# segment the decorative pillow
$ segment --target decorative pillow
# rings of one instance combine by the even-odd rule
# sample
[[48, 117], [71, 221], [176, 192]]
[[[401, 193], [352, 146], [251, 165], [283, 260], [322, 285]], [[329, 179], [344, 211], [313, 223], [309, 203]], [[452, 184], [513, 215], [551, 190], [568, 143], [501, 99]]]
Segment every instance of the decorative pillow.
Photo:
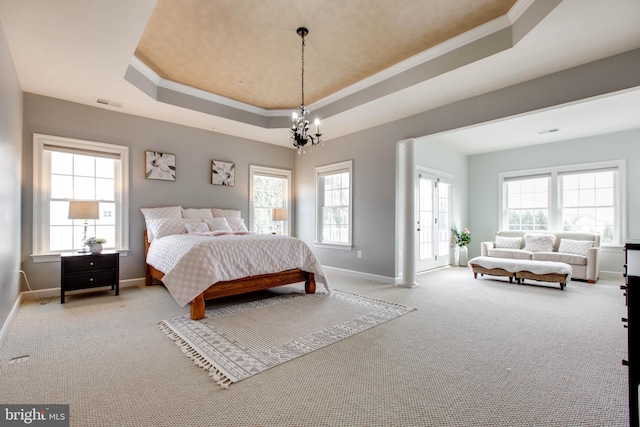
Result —
[[224, 209], [212, 208], [211, 210], [213, 214], [213, 217], [237, 218], [241, 218], [241, 212], [240, 210], [228, 209]]
[[208, 232], [209, 232], [209, 228], [207, 224], [204, 222], [199, 222], [195, 223], [186, 223], [184, 224], [186, 229], [189, 234]]
[[149, 229], [152, 233], [153, 239], [149, 238], [150, 243], [154, 239], [158, 239], [170, 235], [187, 233], [186, 224], [191, 223], [202, 223], [202, 219], [169, 218], [161, 218], [159, 219], [151, 219], [148, 223]]
[[593, 241], [579, 240], [574, 240], [561, 238], [558, 250], [559, 253], [565, 253], [586, 256], [587, 252], [589, 248], [593, 247]]
[[208, 231], [226, 231], [230, 232], [232, 231], [228, 223], [227, 218], [222, 217], [220, 218], [209, 218], [203, 219], [208, 226]]
[[168, 207], [148, 208], [142, 208], [140, 209], [145, 219], [146, 226], [147, 230], [148, 239], [151, 243], [154, 237], [149, 225], [149, 220], [155, 219], [166, 218], [182, 218], [182, 210], [181, 206], [172, 206]]
[[243, 218], [226, 218], [228, 223], [231, 230], [235, 232], [242, 231], [248, 231]]
[[189, 209], [182, 209], [182, 217], [185, 218], [198, 218], [202, 219], [207, 218], [213, 218], [213, 215], [211, 209], [206, 208], [200, 209], [195, 209], [191, 208]]
[[524, 250], [532, 252], [552, 252], [555, 241], [555, 235], [551, 234], [539, 234], [527, 233], [524, 237], [525, 245]]
[[511, 237], [495, 236], [495, 248], [514, 249], [520, 249], [521, 247], [522, 237]]

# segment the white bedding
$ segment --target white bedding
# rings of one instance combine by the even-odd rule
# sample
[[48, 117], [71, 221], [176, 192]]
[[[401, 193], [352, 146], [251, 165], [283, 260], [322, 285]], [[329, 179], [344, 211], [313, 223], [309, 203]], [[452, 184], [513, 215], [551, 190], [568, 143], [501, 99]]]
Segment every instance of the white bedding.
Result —
[[314, 273], [316, 281], [323, 284], [326, 290], [330, 291], [329, 284], [318, 259], [304, 242], [298, 239], [286, 236], [267, 234], [252, 234], [208, 236], [181, 234], [156, 239], [151, 243], [147, 256], [147, 263], [165, 274], [162, 280], [166, 287], [179, 305], [184, 306], [209, 287], [217, 282], [252, 276], [279, 272], [297, 268], [307, 272]]

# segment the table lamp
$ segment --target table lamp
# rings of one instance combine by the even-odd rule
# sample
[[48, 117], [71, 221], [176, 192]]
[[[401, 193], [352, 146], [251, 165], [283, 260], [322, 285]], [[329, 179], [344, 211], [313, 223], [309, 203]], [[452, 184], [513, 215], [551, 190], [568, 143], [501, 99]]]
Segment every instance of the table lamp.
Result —
[[69, 204], [69, 210], [68, 219], [75, 219], [84, 220], [84, 229], [82, 241], [83, 245], [82, 249], [77, 252], [84, 253], [88, 252], [86, 241], [87, 235], [88, 220], [92, 219], [94, 220], [99, 219], [99, 201], [88, 201], [72, 200]]
[[282, 222], [287, 220], [288, 219], [287, 214], [287, 209], [285, 208], [275, 208], [273, 209], [272, 210], [272, 221]]

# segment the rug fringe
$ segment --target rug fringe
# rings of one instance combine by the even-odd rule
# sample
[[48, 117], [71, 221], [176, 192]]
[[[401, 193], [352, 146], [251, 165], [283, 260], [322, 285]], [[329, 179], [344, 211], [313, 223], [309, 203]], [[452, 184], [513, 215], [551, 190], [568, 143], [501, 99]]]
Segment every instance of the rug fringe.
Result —
[[365, 299], [382, 303], [394, 306], [405, 308], [411, 311], [417, 310], [417, 307], [410, 307], [402, 304], [389, 301], [375, 298], [358, 294], [352, 292], [335, 289], [334, 290], [341, 293], [350, 295]]
[[161, 330], [173, 341], [180, 347], [184, 354], [190, 358], [195, 364], [208, 372], [211, 379], [223, 389], [228, 389], [229, 385], [234, 382], [225, 375], [225, 374], [203, 357], [186, 341], [179, 335], [168, 325], [162, 320], [158, 325]]

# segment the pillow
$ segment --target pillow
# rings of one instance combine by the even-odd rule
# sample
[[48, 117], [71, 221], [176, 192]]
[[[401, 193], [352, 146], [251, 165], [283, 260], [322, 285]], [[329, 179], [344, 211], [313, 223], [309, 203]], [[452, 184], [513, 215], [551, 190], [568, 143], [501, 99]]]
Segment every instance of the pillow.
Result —
[[169, 235], [182, 234], [187, 233], [186, 224], [191, 223], [198, 223], [203, 221], [200, 219], [166, 218], [161, 218], [159, 219], [150, 219], [148, 225], [150, 230], [152, 231], [153, 239], [149, 239], [150, 243], [154, 239], [158, 239]]
[[202, 219], [207, 218], [213, 218], [213, 215], [211, 209], [205, 208], [203, 209], [182, 209], [182, 218], [198, 218]]
[[231, 229], [226, 218], [223, 217], [219, 218], [207, 218], [203, 220], [208, 226], [208, 231], [231, 231]]
[[555, 235], [551, 234], [539, 234], [527, 233], [524, 237], [525, 245], [524, 250], [532, 252], [552, 252], [555, 241]]
[[146, 226], [147, 230], [148, 239], [150, 243], [154, 239], [153, 233], [149, 226], [149, 220], [155, 219], [166, 218], [182, 218], [182, 210], [181, 206], [168, 206], [170, 207], [146, 208], [142, 208], [140, 209], [145, 219]]
[[199, 222], [195, 223], [186, 223], [184, 224], [186, 229], [189, 234], [208, 232], [209, 232], [209, 228], [207, 224], [204, 222]]
[[213, 217], [240, 218], [241, 218], [241, 212], [240, 210], [228, 209], [222, 209], [212, 208], [211, 210], [213, 214]]
[[228, 223], [231, 230], [235, 232], [242, 231], [248, 231], [243, 218], [226, 218]]
[[495, 241], [495, 248], [516, 249], [520, 249], [521, 247], [522, 237], [510, 237], [496, 236]]
[[561, 238], [558, 250], [558, 252], [586, 256], [587, 252], [589, 248], [593, 247], [593, 241], [578, 240], [574, 240]]

